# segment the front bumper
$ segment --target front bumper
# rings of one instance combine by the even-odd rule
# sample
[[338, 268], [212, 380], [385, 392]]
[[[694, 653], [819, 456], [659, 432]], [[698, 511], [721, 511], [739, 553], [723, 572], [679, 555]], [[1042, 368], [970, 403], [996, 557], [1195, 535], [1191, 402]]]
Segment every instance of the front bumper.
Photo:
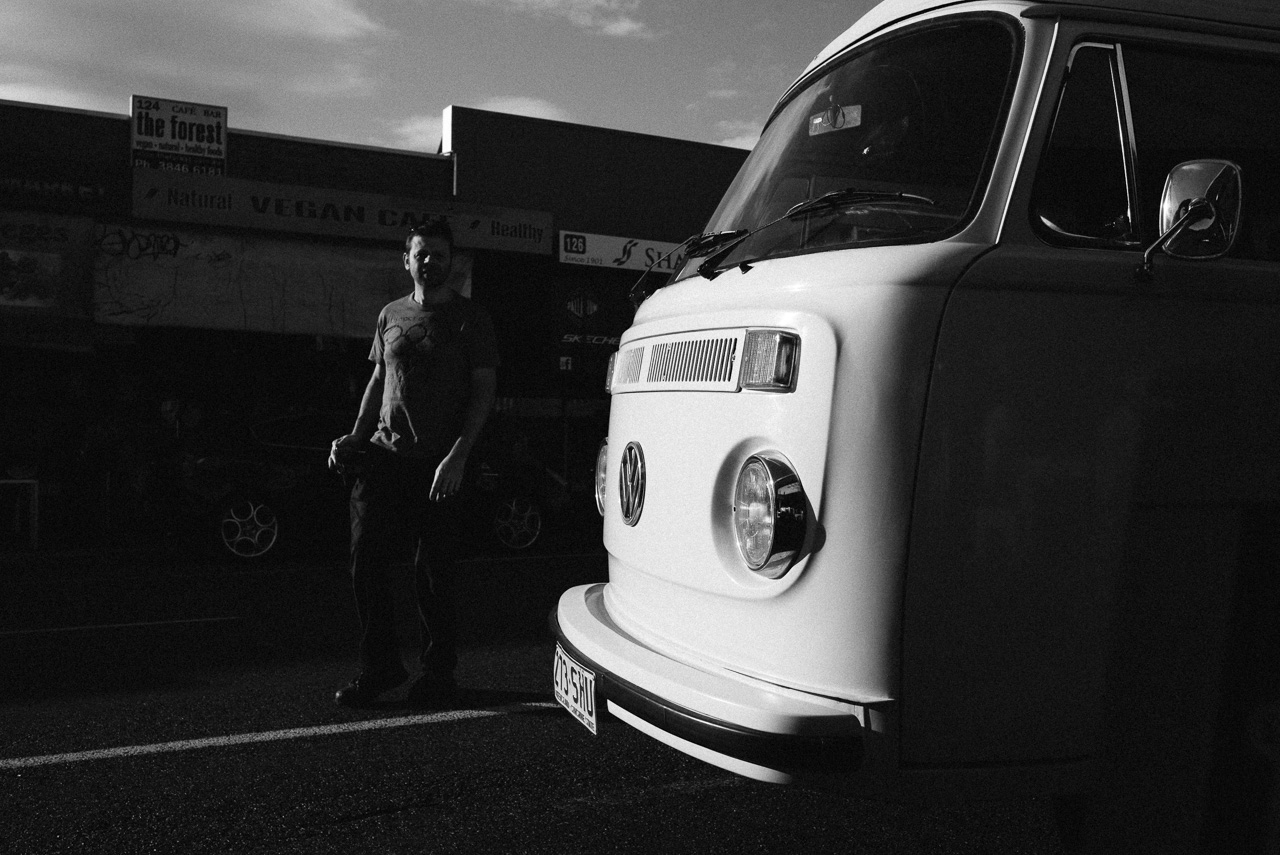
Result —
[[639, 641], [616, 624], [605, 608], [604, 583], [577, 587], [565, 592], [550, 617], [551, 630], [568, 655], [596, 673], [596, 692], [611, 713], [662, 742], [720, 767], [761, 780], [784, 782], [815, 774], [850, 773], [861, 767], [864, 757], [864, 731], [858, 717], [838, 704], [737, 675], [713, 672], [671, 658]]

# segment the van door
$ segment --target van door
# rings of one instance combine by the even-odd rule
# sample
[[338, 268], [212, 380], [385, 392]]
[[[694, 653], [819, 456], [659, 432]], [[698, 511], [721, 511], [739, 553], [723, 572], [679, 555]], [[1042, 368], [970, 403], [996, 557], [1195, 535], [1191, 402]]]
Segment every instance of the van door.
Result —
[[[1271, 131], [1280, 112], [1280, 59], [1271, 47], [1213, 51], [1183, 40], [1089, 39], [1066, 45], [1071, 70], [1054, 81], [1053, 113], [1038, 120], [1045, 145], [1027, 157], [1001, 245], [970, 269], [949, 300], [940, 331], [922, 445], [904, 612], [902, 745], [904, 765], [1066, 760], [1116, 752], [1163, 758], [1144, 785], [1156, 791], [1179, 766], [1189, 800], [1204, 783], [1212, 759], [1227, 638], [1243, 607], [1232, 595], [1258, 512], [1280, 497], [1280, 175], [1280, 139]], [[1151, 245], [1164, 177], [1180, 161], [1207, 157], [1231, 159], [1243, 168], [1245, 201], [1239, 237], [1230, 258], [1196, 262], [1157, 257], [1153, 282], [1134, 277], [1143, 246]], [[1251, 708], [1276, 701], [1260, 688], [1257, 696], [1233, 701]], [[1170, 806], [1171, 828], [1189, 821]]]

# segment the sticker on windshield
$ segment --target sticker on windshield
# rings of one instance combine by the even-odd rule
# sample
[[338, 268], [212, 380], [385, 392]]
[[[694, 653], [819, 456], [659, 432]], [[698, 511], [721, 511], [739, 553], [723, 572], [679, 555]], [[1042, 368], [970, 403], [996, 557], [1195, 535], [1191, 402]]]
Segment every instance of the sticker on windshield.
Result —
[[846, 106], [833, 105], [826, 110], [811, 117], [808, 125], [810, 137], [817, 135], [839, 130], [860, 127], [862, 119], [862, 104]]

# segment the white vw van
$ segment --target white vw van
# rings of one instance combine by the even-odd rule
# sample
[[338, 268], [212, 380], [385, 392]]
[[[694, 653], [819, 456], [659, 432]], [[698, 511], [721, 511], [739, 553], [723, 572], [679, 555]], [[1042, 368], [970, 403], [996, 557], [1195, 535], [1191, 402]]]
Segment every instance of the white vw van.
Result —
[[[755, 148], [678, 272], [640, 306], [610, 368], [611, 418], [596, 477], [609, 561], [609, 582], [565, 591], [554, 614], [556, 697], [593, 732], [606, 712], [678, 750], [759, 781], [840, 783], [939, 793], [1065, 791], [1092, 786], [1099, 766], [1131, 751], [1174, 752], [1203, 770], [1251, 750], [1249, 721], [1275, 722], [1280, 648], [1259, 603], [1276, 603], [1280, 477], [1280, 6], [1239, 0], [1032, 2], [1028, 0], [886, 0], [825, 49], [780, 100]], [[1218, 740], [1232, 715], [1244, 742], [1229, 751]], [[1262, 665], [1234, 677], [1234, 663], [1254, 653]]]

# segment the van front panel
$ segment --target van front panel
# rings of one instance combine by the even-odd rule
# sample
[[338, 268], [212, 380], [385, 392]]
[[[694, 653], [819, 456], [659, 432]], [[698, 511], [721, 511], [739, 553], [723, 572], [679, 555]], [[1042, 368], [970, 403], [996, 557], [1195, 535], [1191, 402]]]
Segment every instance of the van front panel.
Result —
[[[918, 437], [932, 347], [948, 283], [974, 256], [978, 248], [955, 243], [913, 249], [883, 248], [763, 262], [749, 273], [729, 272], [712, 284], [697, 280], [656, 294], [622, 342], [620, 353], [681, 339], [727, 340], [749, 329], [786, 329], [800, 338], [798, 369], [793, 391], [698, 391], [680, 387], [685, 378], [675, 377], [672, 390], [621, 392], [615, 381], [608, 442], [605, 543], [610, 555], [610, 582], [604, 598], [612, 618], [638, 638], [679, 658], [845, 699], [884, 700], [894, 696], [901, 572]], [[800, 558], [779, 579], [764, 578], [748, 569], [733, 531], [734, 483], [746, 458], [766, 451], [779, 454], [794, 468], [811, 510], [811, 531]], [[643, 508], [634, 525], [625, 522], [618, 483], [623, 455], [634, 442], [642, 451], [645, 476]], [[703, 313], [701, 304], [729, 300], [739, 308]]]

